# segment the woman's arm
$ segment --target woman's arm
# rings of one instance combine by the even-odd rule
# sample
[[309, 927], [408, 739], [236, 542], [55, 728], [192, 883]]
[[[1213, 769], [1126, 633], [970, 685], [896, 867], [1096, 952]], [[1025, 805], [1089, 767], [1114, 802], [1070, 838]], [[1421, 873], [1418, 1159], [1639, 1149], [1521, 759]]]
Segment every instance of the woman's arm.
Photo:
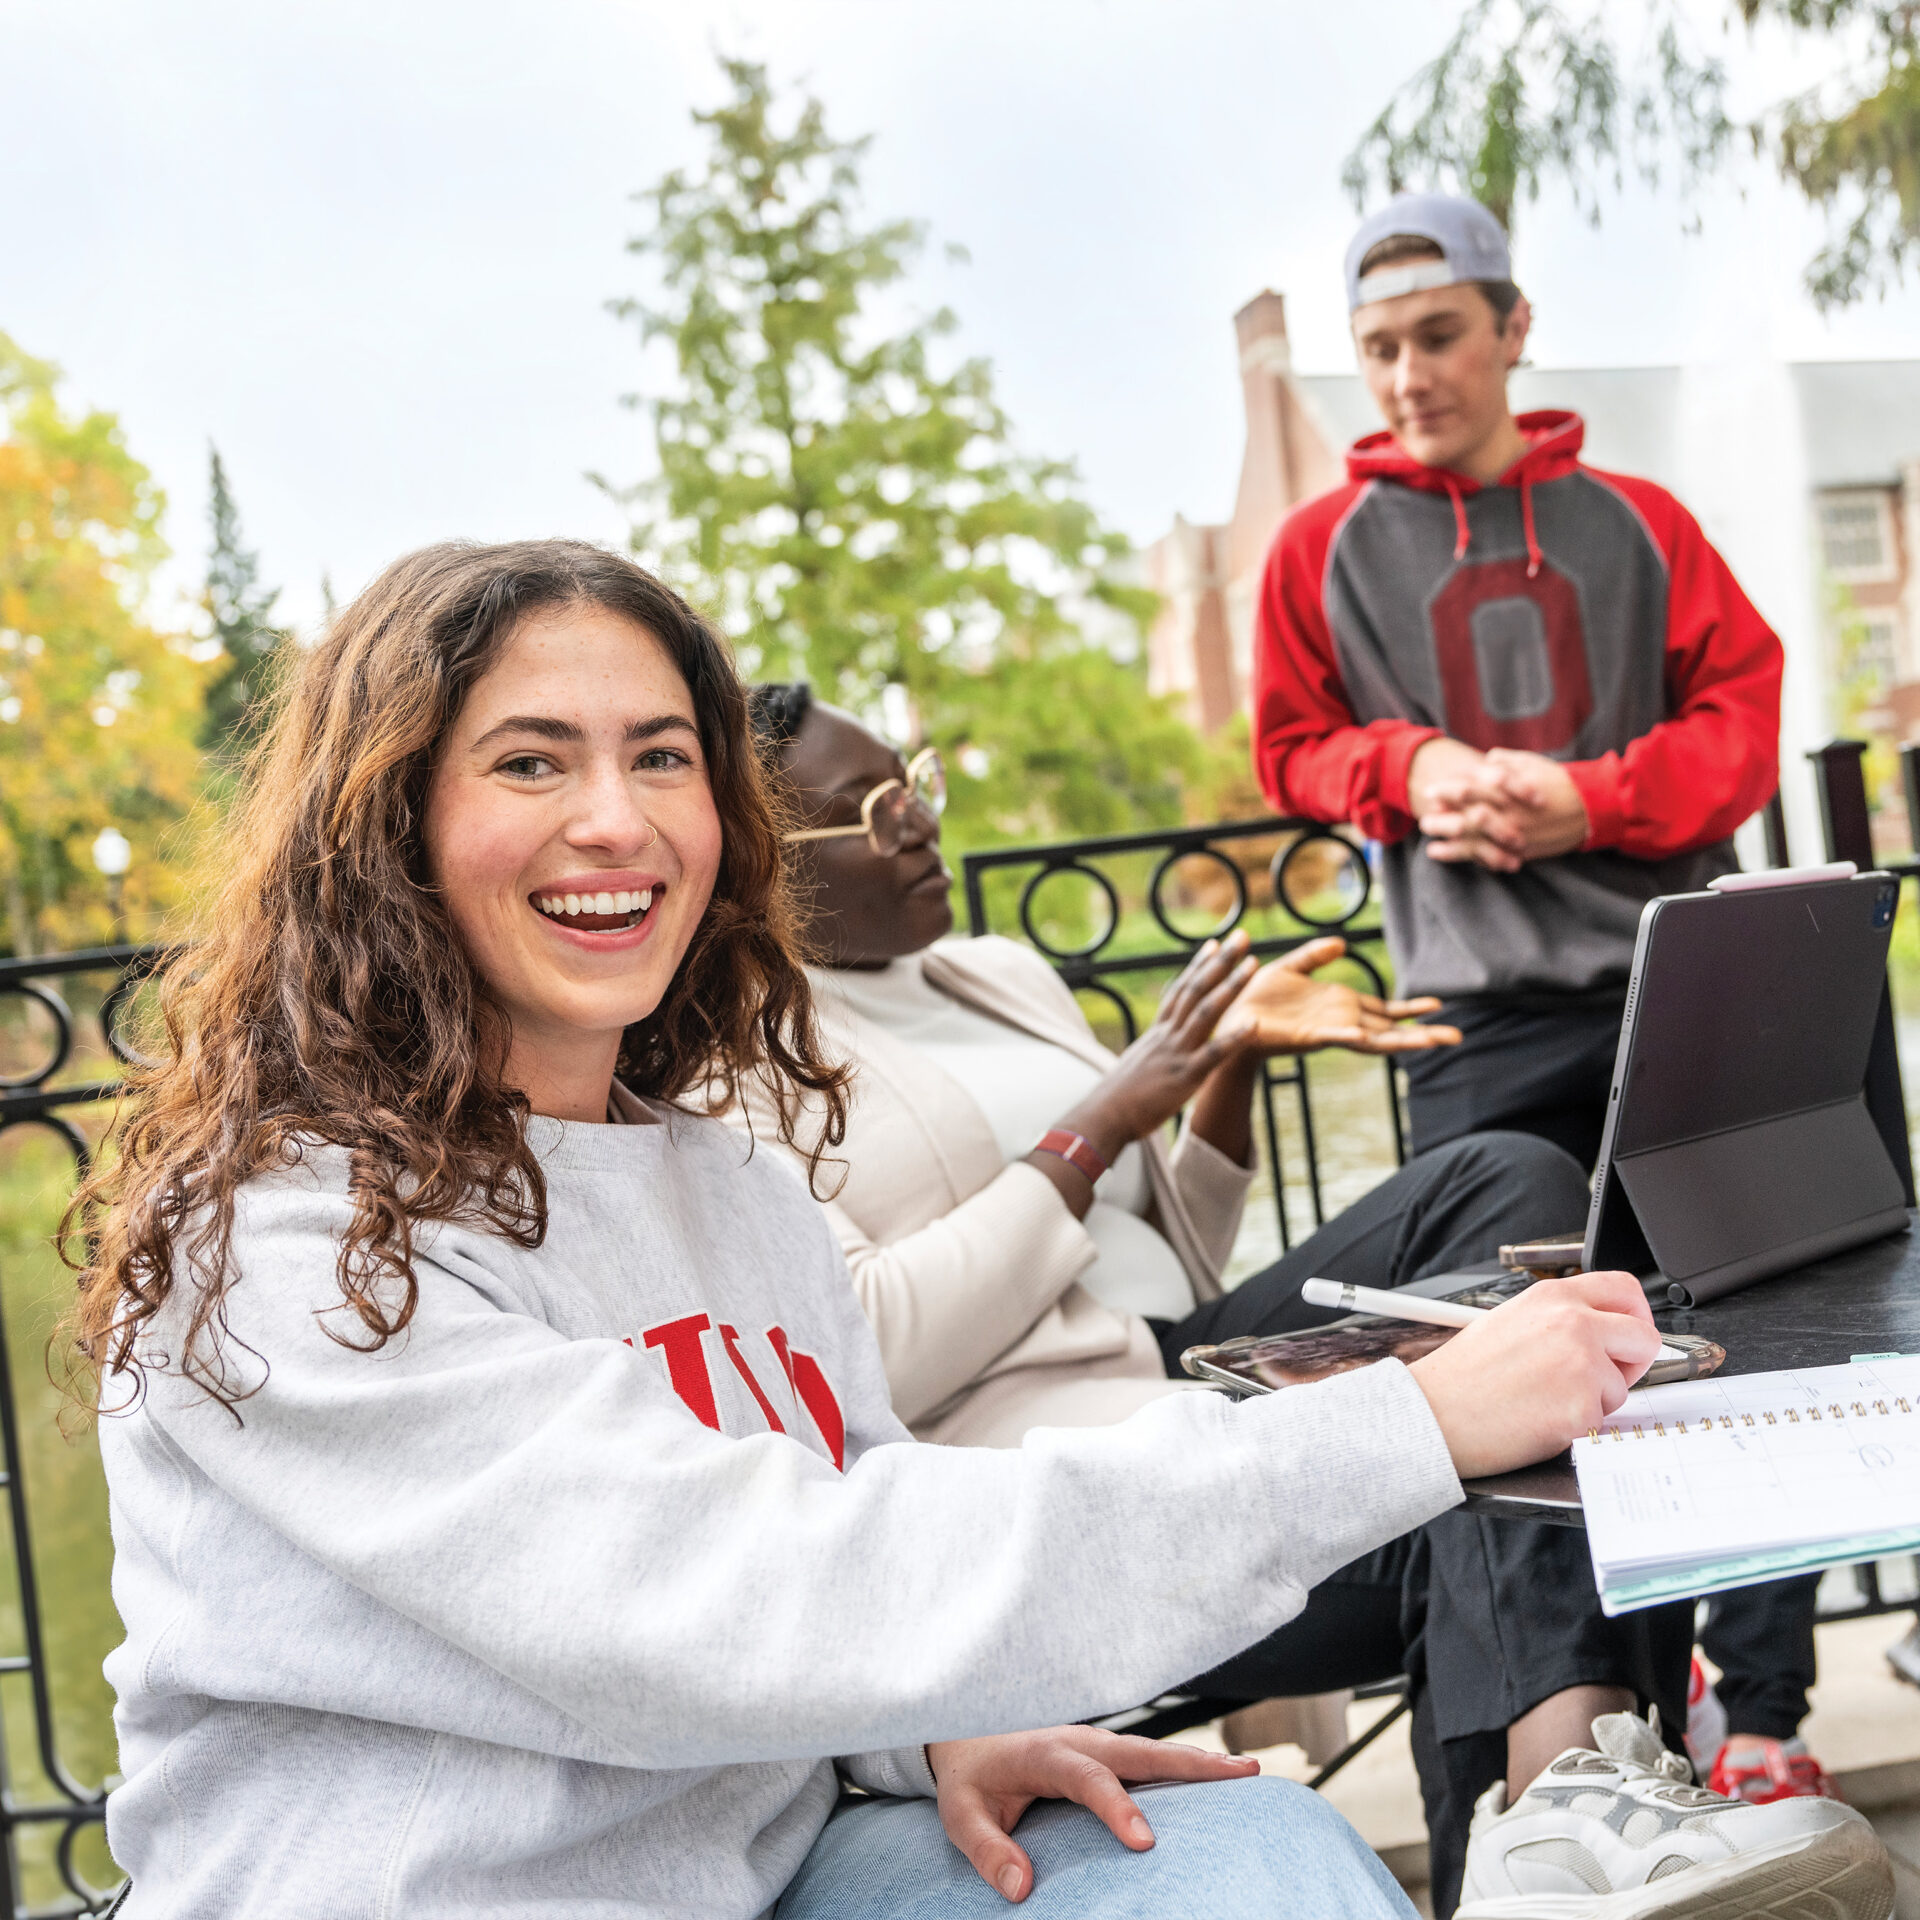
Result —
[[1218, 1066], [1202, 1085], [1190, 1108], [1187, 1124], [1195, 1138], [1204, 1141], [1237, 1167], [1251, 1168], [1253, 1161], [1252, 1102], [1262, 1065], [1262, 1055], [1243, 1050]]
[[[1167, 991], [1152, 1025], [1122, 1053], [1094, 1091], [1055, 1121], [1058, 1128], [1081, 1136], [1110, 1167], [1127, 1146], [1151, 1133], [1181, 1111], [1219, 1066], [1231, 1062], [1236, 1047], [1216, 1035], [1224, 1015], [1257, 972], [1245, 933], [1236, 931], [1223, 942], [1205, 942]], [[1054, 1185], [1076, 1218], [1084, 1218], [1094, 1199], [1093, 1183], [1079, 1168], [1052, 1153], [1035, 1151], [1026, 1156]]]
[[[1409, 1374], [1387, 1367], [1243, 1407], [1205, 1393], [1178, 1395], [1111, 1430], [1048, 1430], [1014, 1451], [861, 1442], [893, 1432], [877, 1364], [816, 1213], [771, 1289], [794, 1349], [812, 1349], [846, 1412], [847, 1471], [795, 1437], [813, 1430], [767, 1358], [764, 1332], [734, 1308], [727, 1317], [788, 1431], [715, 1432], [671, 1384], [664, 1346], [564, 1337], [508, 1299], [479, 1235], [418, 1266], [420, 1305], [405, 1337], [372, 1356], [331, 1340], [313, 1310], [339, 1298], [334, 1273], [339, 1220], [248, 1235], [229, 1303], [233, 1334], [271, 1362], [239, 1419], [171, 1375], [151, 1378], [144, 1408], [109, 1438], [123, 1524], [171, 1558], [192, 1599], [168, 1637], [169, 1672], [192, 1690], [386, 1719], [610, 1765], [678, 1767], [855, 1753], [1078, 1719], [1147, 1697], [1225, 1658], [1297, 1612], [1314, 1580], [1458, 1498], [1443, 1439]], [[848, 1337], [834, 1349], [817, 1302], [838, 1297]], [[660, 1319], [714, 1314], [693, 1294]]]
[[[677, 1393], [654, 1343], [570, 1338], [512, 1309], [478, 1235], [464, 1260], [419, 1260], [420, 1304], [405, 1338], [371, 1356], [328, 1338], [313, 1310], [338, 1296], [333, 1273], [343, 1198], [330, 1218], [248, 1233], [229, 1305], [233, 1335], [271, 1361], [239, 1420], [170, 1375], [150, 1379], [145, 1405], [110, 1442], [122, 1526], [172, 1559], [192, 1599], [168, 1633], [168, 1670], [182, 1687], [386, 1719], [613, 1765], [681, 1767], [852, 1753], [1078, 1719], [1146, 1697], [1216, 1663], [1290, 1618], [1316, 1580], [1458, 1499], [1447, 1439], [1413, 1374], [1391, 1363], [1239, 1405], [1205, 1393], [1174, 1395], [1114, 1429], [1042, 1430], [1017, 1451], [860, 1443], [898, 1430], [824, 1233], [799, 1239], [767, 1298], [786, 1297], [788, 1333], [829, 1337], [819, 1303], [844, 1320], [846, 1344], [818, 1349], [846, 1405], [847, 1471], [784, 1431], [723, 1435]], [[1484, 1471], [1504, 1430], [1544, 1453], [1597, 1416], [1601, 1401], [1596, 1336], [1556, 1342], [1535, 1309], [1536, 1337], [1515, 1350], [1556, 1392], [1495, 1394], [1456, 1363], [1445, 1400], [1494, 1432], [1473, 1457]], [[775, 1380], [775, 1402], [798, 1434], [806, 1417]], [[1636, 1374], [1659, 1344], [1633, 1282], [1645, 1326]], [[1514, 1316], [1552, 1282], [1481, 1323]]]

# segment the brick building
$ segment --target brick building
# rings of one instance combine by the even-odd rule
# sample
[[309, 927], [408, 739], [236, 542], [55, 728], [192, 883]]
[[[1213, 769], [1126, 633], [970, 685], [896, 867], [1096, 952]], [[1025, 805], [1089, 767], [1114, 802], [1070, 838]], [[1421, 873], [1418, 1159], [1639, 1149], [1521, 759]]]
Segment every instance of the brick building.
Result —
[[[1711, 368], [1517, 369], [1510, 388], [1516, 412], [1563, 406], [1587, 420], [1585, 457], [1597, 466], [1646, 475], [1672, 488], [1695, 512], [1789, 648], [1782, 764], [1844, 723], [1920, 740], [1920, 398], [1920, 360], [1791, 364], [1752, 360]], [[1246, 424], [1245, 448], [1231, 519], [1213, 526], [1181, 519], [1145, 552], [1145, 577], [1163, 598], [1147, 647], [1154, 690], [1182, 696], [1195, 723], [1210, 732], [1246, 705], [1255, 597], [1265, 551], [1285, 511], [1339, 480], [1345, 447], [1380, 424], [1358, 374], [1300, 375], [1292, 369], [1282, 296], [1267, 290], [1234, 315]], [[1790, 775], [1784, 795], [1811, 835], [1810, 797]]]

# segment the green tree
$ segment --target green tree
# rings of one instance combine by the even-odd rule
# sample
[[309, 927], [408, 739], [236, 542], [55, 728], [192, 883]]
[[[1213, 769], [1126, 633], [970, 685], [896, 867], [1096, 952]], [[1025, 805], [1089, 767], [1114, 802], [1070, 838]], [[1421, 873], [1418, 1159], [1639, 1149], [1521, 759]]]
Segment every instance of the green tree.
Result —
[[634, 513], [633, 548], [716, 615], [756, 677], [808, 676], [825, 696], [865, 715], [894, 714], [914, 738], [939, 744], [949, 761], [954, 826], [961, 841], [1177, 819], [1183, 780], [1199, 765], [1200, 742], [1102, 637], [1134, 650], [1153, 596], [1115, 580], [1127, 546], [1079, 496], [1072, 467], [1019, 453], [985, 361], [941, 352], [957, 323], [947, 310], [899, 323], [900, 292], [925, 235], [917, 222], [863, 223], [858, 170], [867, 142], [834, 140], [816, 99], [780, 114], [763, 67], [727, 60], [728, 102], [694, 118], [710, 137], [704, 165], [672, 172], [640, 197], [653, 217], [629, 248], [654, 268], [654, 296], [614, 303], [671, 373], [651, 395], [629, 397], [651, 419], [657, 474], [616, 494]]
[[1576, 15], [1552, 0], [1471, 0], [1443, 51], [1396, 92], [1347, 157], [1342, 179], [1359, 207], [1374, 190], [1431, 185], [1472, 193], [1510, 226], [1519, 200], [1558, 176], [1597, 221], [1602, 185], [1618, 187], [1629, 169], [1651, 182], [1673, 175], [1686, 190], [1744, 145], [1763, 155], [1828, 218], [1828, 240], [1805, 268], [1806, 289], [1823, 312], [1885, 290], [1920, 253], [1920, 10], [1908, 0], [1726, 0], [1729, 26], [1772, 27], [1807, 45], [1840, 41], [1851, 55], [1836, 79], [1785, 97], [1745, 122], [1727, 114], [1727, 63], [1693, 46], [1681, 0], [1648, 0], [1645, 36], [1633, 47], [1619, 39], [1600, 0]]
[[212, 538], [202, 599], [224, 659], [207, 691], [204, 743], [228, 760], [242, 753], [256, 731], [278, 652], [289, 636], [271, 621], [279, 590], [260, 587], [258, 555], [244, 546], [238, 511], [220, 454], [210, 446], [210, 515]]
[[127, 450], [117, 419], [104, 412], [71, 415], [58, 403], [58, 371], [0, 334], [0, 656], [0, 894], [6, 941], [17, 954], [106, 940], [118, 929], [90, 849], [102, 827], [117, 827], [135, 853], [123, 890], [126, 917], [136, 931], [147, 931], [182, 892], [187, 851], [180, 831], [200, 788], [199, 734], [206, 670], [190, 656], [188, 641], [159, 632], [144, 615], [152, 569], [167, 553], [158, 528], [164, 501], [148, 472]]

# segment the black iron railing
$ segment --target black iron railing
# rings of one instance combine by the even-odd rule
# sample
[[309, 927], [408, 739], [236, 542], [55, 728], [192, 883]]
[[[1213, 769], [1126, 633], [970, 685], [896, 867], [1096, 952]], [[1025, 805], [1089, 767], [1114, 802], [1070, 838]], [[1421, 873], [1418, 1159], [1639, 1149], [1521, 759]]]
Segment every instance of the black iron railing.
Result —
[[[29, 1521], [17, 1401], [4, 1321], [0, 1312], [0, 1480], [5, 1486], [11, 1566], [21, 1627], [20, 1651], [0, 1656], [0, 1680], [23, 1684], [30, 1695], [34, 1750], [53, 1797], [22, 1797], [9, 1742], [0, 1736], [0, 1913], [12, 1920], [48, 1920], [97, 1912], [111, 1896], [84, 1879], [74, 1855], [82, 1834], [104, 1822], [105, 1785], [84, 1785], [61, 1757], [43, 1611]], [[0, 1078], [0, 1135], [33, 1125], [51, 1132], [71, 1153], [76, 1183], [91, 1163], [91, 1146], [72, 1116], [118, 1093], [119, 1076], [63, 1083], [62, 1077], [76, 1061], [76, 1017], [58, 983], [85, 976], [108, 976], [97, 1018], [108, 1059], [117, 1066], [132, 1062], [118, 1031], [126, 1000], [161, 957], [155, 948], [116, 946], [27, 959], [0, 960], [0, 993], [37, 1007], [53, 1027], [46, 1055], [23, 1074]], [[54, 1904], [26, 1904], [19, 1844], [24, 1829], [52, 1831], [52, 1865], [63, 1894]]]
[[[1180, 969], [1205, 939], [1224, 936], [1247, 920], [1258, 888], [1276, 929], [1251, 941], [1251, 952], [1270, 959], [1328, 934], [1339, 935], [1376, 993], [1387, 989], [1376, 958], [1383, 931], [1366, 913], [1373, 900], [1373, 873], [1363, 845], [1346, 832], [1300, 819], [1276, 817], [988, 850], [965, 855], [962, 863], [969, 932], [977, 936], [1016, 926], [1076, 991], [1095, 994], [1115, 1010], [1125, 1039], [1135, 1038], [1138, 1023], [1132, 1002], [1116, 983]], [[1307, 1062], [1298, 1058], [1266, 1063], [1259, 1084], [1262, 1120], [1281, 1248], [1292, 1245], [1281, 1131], [1275, 1109], [1275, 1090], [1291, 1088], [1296, 1099], [1303, 1168], [1315, 1227], [1326, 1221], [1319, 1148]], [[1050, 937], [1041, 897], [1055, 882], [1076, 879], [1098, 911], [1080, 927], [1087, 937], [1068, 945]], [[1395, 1162], [1405, 1159], [1405, 1133], [1398, 1080], [1390, 1060], [1381, 1068]], [[1275, 839], [1280, 844], [1254, 877], [1232, 850]], [[1122, 861], [1142, 868], [1130, 912], [1113, 869]], [[988, 898], [1001, 874], [1019, 885], [1011, 900]], [[1178, 917], [1196, 912], [1208, 917], [1182, 925]]]
[[[1920, 875], [1920, 859], [1877, 860], [1873, 846], [1870, 805], [1864, 778], [1865, 742], [1837, 740], [1807, 756], [1813, 765], [1827, 860], [1850, 860], [1863, 871], [1881, 867], [1906, 883]], [[1890, 983], [1884, 987], [1869, 1062], [1866, 1090], [1867, 1105], [1901, 1176], [1909, 1208], [1916, 1203], [1909, 1132]], [[1920, 761], [1920, 747], [1909, 746], [1900, 752], [1914, 850], [1920, 853]]]
[[[1903, 746], [1900, 755], [1911, 852], [1907, 858], [1877, 859], [1873, 846], [1870, 804], [1864, 777], [1865, 742], [1839, 739], [1808, 755], [1814, 769], [1826, 858], [1853, 861], [1862, 871], [1877, 867], [1897, 876], [1903, 886], [1920, 877], [1920, 747]], [[1890, 983], [1884, 988], [1870, 1056], [1866, 1089], [1867, 1105], [1902, 1177], [1908, 1206], [1916, 1204], [1909, 1129]], [[1905, 1563], [1910, 1570], [1903, 1595], [1883, 1595], [1879, 1563], [1865, 1563], [1829, 1576], [1823, 1587], [1823, 1617], [1848, 1618], [1913, 1610], [1920, 1585], [1920, 1558]]]

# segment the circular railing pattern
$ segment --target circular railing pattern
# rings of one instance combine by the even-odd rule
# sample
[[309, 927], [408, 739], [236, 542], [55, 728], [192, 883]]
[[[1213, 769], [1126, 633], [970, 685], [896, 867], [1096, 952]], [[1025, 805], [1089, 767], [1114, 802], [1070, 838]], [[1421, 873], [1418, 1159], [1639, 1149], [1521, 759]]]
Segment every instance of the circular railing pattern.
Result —
[[[1112, 1010], [1126, 1043], [1138, 1036], [1133, 999], [1119, 986], [1127, 977], [1180, 969], [1206, 940], [1224, 938], [1246, 922], [1254, 910], [1250, 874], [1260, 870], [1232, 850], [1250, 840], [1282, 841], [1266, 865], [1282, 929], [1255, 936], [1251, 950], [1263, 958], [1276, 957], [1332, 932], [1347, 936], [1348, 958], [1377, 995], [1386, 991], [1383, 969], [1365, 949], [1383, 938], [1378, 925], [1357, 925], [1373, 899], [1372, 875], [1364, 848], [1344, 832], [1305, 820], [1271, 818], [968, 853], [962, 863], [970, 930], [989, 933], [986, 876], [996, 870], [1017, 869], [1019, 930], [1078, 997], [1093, 995]], [[1272, 1102], [1276, 1089], [1293, 1089], [1314, 1223], [1324, 1220], [1315, 1130], [1304, 1061], [1265, 1062], [1259, 1081], [1269, 1157], [1278, 1170], [1281, 1143]], [[1124, 918], [1120, 890], [1099, 862], [1142, 855], [1153, 860], [1142, 905], [1164, 944], [1140, 951], [1133, 936], [1118, 942]], [[1086, 936], [1062, 939], [1061, 915], [1044, 911], [1044, 890], [1064, 876], [1077, 878], [1091, 897], [1081, 917]], [[1384, 1064], [1394, 1152], [1404, 1158], [1405, 1134], [1392, 1061]], [[1284, 1181], [1277, 1177], [1273, 1194], [1282, 1248], [1292, 1245]]]
[[[1084, 963], [1096, 962], [1121, 928], [1123, 909], [1114, 881], [1090, 860], [1099, 843], [1085, 843], [1086, 852], [1076, 847], [999, 852], [966, 856], [967, 866], [1033, 864], [1018, 896], [1017, 919], [1029, 943], [1058, 966], [1075, 968], [1075, 984], [1083, 984]], [[1246, 871], [1210, 838], [1175, 831], [1150, 876], [1145, 903], [1155, 924], [1170, 939], [1189, 951], [1209, 939], [1223, 938], [1245, 919], [1252, 905]], [[1372, 874], [1363, 848], [1332, 828], [1300, 830], [1274, 855], [1269, 868], [1275, 905], [1313, 935], [1349, 930], [1372, 899]], [[1042, 891], [1069, 875], [1082, 881], [1101, 905], [1101, 923], [1090, 937], [1074, 945], [1061, 944], [1042, 929], [1047, 917], [1039, 906]], [[1168, 903], [1167, 889], [1184, 863], [1205, 862], [1228, 886], [1231, 903], [1213, 923], [1196, 931], [1177, 924], [1173, 915], [1183, 909]], [[1319, 897], [1329, 890], [1324, 875], [1310, 892], [1308, 878], [1312, 856], [1330, 848], [1337, 851], [1336, 876], [1331, 884], [1339, 909], [1329, 913]], [[1270, 832], [1278, 829], [1260, 822], [1256, 830]]]
[[70, 1008], [58, 993], [36, 981], [21, 979], [0, 985], [0, 993], [9, 994], [43, 1010], [53, 1022], [54, 1032], [52, 1049], [46, 1061], [26, 1074], [12, 1075], [0, 1074], [0, 1093], [37, 1089], [46, 1085], [67, 1063], [71, 1056], [73, 1037], [73, 1020]]
[[[1056, 962], [1092, 959], [1113, 937], [1121, 922], [1121, 905], [1117, 890], [1106, 874], [1080, 860], [1068, 858], [1046, 863], [1028, 880], [1020, 896], [1019, 917], [1024, 932], [1035, 947]], [[1042, 887], [1068, 873], [1084, 878], [1105, 902], [1107, 923], [1095, 938], [1078, 947], [1055, 947], [1038, 931], [1033, 918], [1034, 902]]]
[[[1242, 921], [1250, 904], [1245, 874], [1238, 864], [1210, 844], [1172, 849], [1155, 867], [1148, 889], [1148, 906], [1157, 924], [1173, 939], [1195, 946], [1211, 938], [1223, 938]], [[1196, 934], [1175, 926], [1164, 900], [1165, 883], [1179, 866], [1190, 859], [1208, 862], [1228, 877], [1234, 903], [1216, 924]]]
[[1119, 990], [1095, 977], [1072, 982], [1074, 993], [1097, 993], [1115, 1009], [1127, 1044], [1131, 1044], [1138, 1036], [1138, 1025], [1131, 1003]]
[[[1322, 934], [1346, 929], [1364, 909], [1372, 894], [1372, 873], [1363, 851], [1345, 836], [1326, 828], [1303, 833], [1276, 854], [1270, 868], [1275, 902], [1304, 925]], [[1338, 850], [1340, 876], [1332, 885], [1341, 902], [1340, 911], [1329, 916], [1314, 910], [1315, 895], [1302, 896], [1295, 889], [1306, 884], [1295, 877], [1305, 871], [1305, 861], [1313, 852], [1330, 846]]]
[[156, 951], [128, 964], [102, 1001], [98, 1016], [104, 1042], [113, 1059], [124, 1066], [145, 1068], [158, 1063], [127, 1045], [120, 1024], [130, 1005], [133, 997], [172, 955], [166, 952]]
[[55, 1849], [55, 1866], [63, 1886], [81, 1902], [83, 1915], [106, 1915], [127, 1883], [123, 1881], [117, 1887], [97, 1888], [87, 1881], [73, 1858], [74, 1850], [81, 1836], [91, 1828], [105, 1825], [105, 1797], [103, 1793], [92, 1803], [75, 1810], [62, 1827]]

